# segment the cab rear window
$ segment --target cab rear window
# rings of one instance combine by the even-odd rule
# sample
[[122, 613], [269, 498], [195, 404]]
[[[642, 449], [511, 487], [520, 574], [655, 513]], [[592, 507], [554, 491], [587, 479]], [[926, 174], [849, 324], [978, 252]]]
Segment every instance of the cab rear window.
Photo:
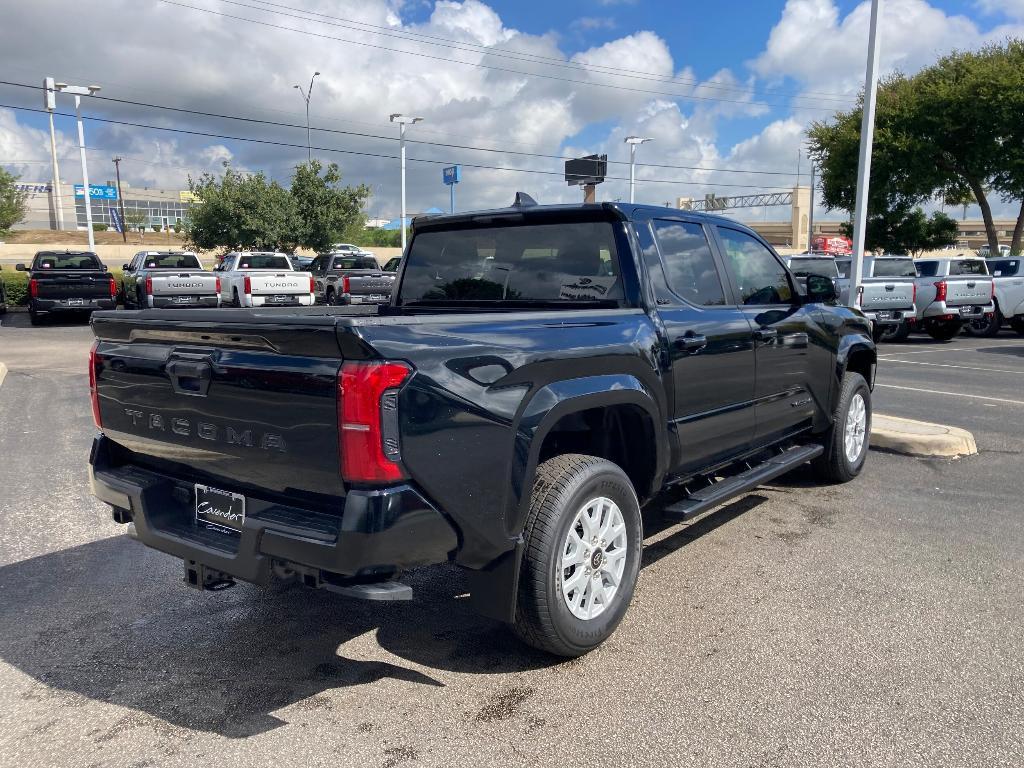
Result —
[[811, 274], [821, 275], [831, 277], [839, 277], [839, 272], [836, 261], [831, 258], [792, 258], [790, 261], [790, 270], [796, 276], [801, 277], [805, 277]]
[[1022, 273], [1020, 271], [1021, 260], [1013, 259], [1015, 260], [988, 260], [988, 267], [991, 275], [998, 277], [1016, 276]]
[[961, 260], [951, 261], [949, 275], [984, 275], [988, 274], [985, 261], [981, 259], [967, 259]]
[[172, 253], [168, 254], [150, 254], [144, 260], [142, 266], [147, 269], [202, 269], [201, 265], [197, 257], [192, 254], [179, 254]]
[[377, 261], [371, 257], [362, 257], [347, 256], [334, 258], [330, 268], [333, 270], [377, 270], [378, 266]]
[[874, 277], [917, 277], [917, 272], [914, 263], [912, 259], [877, 259], [874, 261], [873, 274]]
[[284, 256], [264, 254], [251, 254], [240, 257], [237, 268], [241, 270], [252, 269], [262, 269], [289, 270], [291, 269], [288, 259]]
[[40, 270], [97, 270], [101, 268], [101, 264], [95, 254], [84, 252], [77, 253], [39, 253], [34, 260], [33, 269]]

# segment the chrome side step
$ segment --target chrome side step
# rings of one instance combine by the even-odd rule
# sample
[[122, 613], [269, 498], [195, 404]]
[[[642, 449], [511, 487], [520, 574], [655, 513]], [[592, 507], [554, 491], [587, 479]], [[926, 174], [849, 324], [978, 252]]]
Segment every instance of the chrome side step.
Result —
[[740, 473], [712, 483], [688, 494], [686, 498], [666, 506], [663, 510], [663, 515], [668, 519], [687, 521], [724, 503], [734, 497], [751, 490], [821, 455], [825, 451], [821, 445], [805, 445], [790, 448]]

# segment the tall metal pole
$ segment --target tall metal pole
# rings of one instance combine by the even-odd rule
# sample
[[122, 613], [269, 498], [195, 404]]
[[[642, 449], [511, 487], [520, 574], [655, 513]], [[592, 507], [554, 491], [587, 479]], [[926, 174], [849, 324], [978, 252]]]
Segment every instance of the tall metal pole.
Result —
[[450, 213], [454, 213], [455, 198], [454, 194], [454, 190], [455, 184], [449, 184], [450, 192]]
[[810, 179], [810, 200], [808, 220], [808, 252], [812, 251], [813, 241], [814, 207], [815, 197], [816, 167], [812, 160], [811, 166]]
[[60, 179], [56, 148], [53, 112], [49, 111], [49, 120], [52, 169], [52, 187], [55, 204], [55, 209], [57, 225], [58, 230], [64, 230], [64, 220], [62, 198], [60, 187]]
[[400, 138], [401, 194], [401, 210], [400, 215], [401, 237], [401, 247], [403, 256], [405, 252], [407, 236], [406, 231], [406, 162], [405, 139], [405, 122], [400, 122]]
[[867, 64], [861, 132], [853, 231], [853, 254], [850, 281], [849, 301], [852, 307], [856, 305], [862, 281], [865, 237], [876, 100], [878, 72], [878, 23], [880, 0], [872, 0], [870, 18]]
[[75, 94], [75, 103], [78, 134], [83, 180], [83, 190], [85, 206], [88, 243], [90, 251], [95, 251], [95, 241], [93, 227], [90, 190], [87, 166], [84, 130], [80, 109], [81, 97]]
[[299, 91], [305, 103], [306, 113], [307, 143], [307, 163], [311, 163], [311, 149], [310, 126], [310, 115], [309, 111], [313, 84], [316, 76], [322, 74], [318, 71], [315, 71], [311, 78], [308, 88], [305, 90], [299, 85], [292, 86]]
[[115, 165], [118, 199], [121, 216], [121, 226], [123, 241], [127, 244], [127, 233], [126, 235], [127, 226], [125, 216], [125, 210], [119, 170], [119, 164], [123, 158], [115, 157], [113, 161]]

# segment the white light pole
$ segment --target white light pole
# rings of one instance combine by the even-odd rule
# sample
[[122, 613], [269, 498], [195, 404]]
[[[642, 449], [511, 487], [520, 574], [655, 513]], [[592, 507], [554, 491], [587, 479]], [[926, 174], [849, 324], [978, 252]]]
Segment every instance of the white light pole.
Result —
[[630, 168], [629, 191], [629, 202], [634, 204], [635, 176], [635, 166], [637, 146], [652, 140], [651, 138], [632, 136], [628, 136], [623, 141], [630, 146]]
[[878, 23], [880, 0], [872, 0], [870, 18], [867, 64], [861, 132], [853, 231], [853, 255], [851, 268], [849, 301], [851, 306], [856, 306], [863, 275], [864, 249], [872, 151], [878, 72]]
[[101, 90], [100, 86], [95, 85], [83, 86], [72, 86], [65, 83], [55, 83], [54, 87], [57, 91], [74, 95], [79, 143], [83, 180], [83, 190], [86, 214], [87, 231], [89, 250], [95, 251], [95, 242], [92, 219], [90, 190], [87, 165], [83, 123], [81, 115], [81, 96], [90, 96]]
[[58, 231], [64, 230], [64, 221], [62, 199], [60, 189], [60, 179], [56, 148], [55, 133], [53, 113], [55, 109], [55, 93], [54, 78], [47, 76], [44, 80], [44, 106], [48, 114], [49, 122], [52, 171], [52, 191], [54, 202], [55, 217]]
[[390, 114], [390, 121], [399, 124], [400, 130], [400, 153], [401, 175], [401, 245], [403, 256], [405, 251], [407, 238], [405, 222], [406, 218], [406, 164], [405, 141], [405, 129], [407, 124], [414, 124], [424, 119], [420, 117], [405, 116], [399, 113]]
[[307, 146], [307, 162], [311, 164], [310, 118], [309, 120], [309, 107], [314, 79], [322, 73], [316, 70], [311, 78], [309, 86], [305, 92], [300, 85], [292, 86], [299, 91], [305, 103], [306, 107]]

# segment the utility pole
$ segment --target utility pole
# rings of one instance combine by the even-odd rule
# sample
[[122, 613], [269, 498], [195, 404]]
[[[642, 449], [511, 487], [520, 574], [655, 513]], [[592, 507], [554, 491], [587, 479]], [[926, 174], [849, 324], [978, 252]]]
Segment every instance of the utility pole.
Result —
[[84, 130], [81, 114], [81, 96], [91, 96], [101, 90], [99, 85], [80, 86], [72, 86], [65, 83], [55, 83], [54, 88], [58, 91], [73, 95], [75, 99], [75, 104], [78, 134], [83, 180], [83, 192], [85, 205], [88, 242], [90, 251], [95, 251], [95, 241], [92, 218], [90, 188], [88, 176]]
[[855, 306], [859, 296], [863, 275], [863, 264], [871, 164], [878, 75], [878, 23], [880, 0], [872, 0], [870, 16], [869, 36], [861, 135], [853, 229], [853, 249], [850, 280], [849, 301], [851, 306]]
[[112, 159], [115, 165], [117, 190], [119, 206], [121, 217], [121, 226], [123, 241], [127, 244], [127, 225], [125, 217], [125, 212], [119, 169], [119, 164], [123, 158], [117, 157]]
[[60, 178], [56, 147], [54, 120], [53, 113], [55, 109], [55, 89], [53, 77], [45, 77], [44, 82], [44, 104], [49, 120], [50, 142], [52, 169], [52, 178], [51, 182], [55, 216], [58, 231], [64, 230], [64, 222], [62, 198], [60, 187]]
[[812, 251], [813, 247], [813, 234], [814, 212], [815, 197], [816, 167], [812, 160], [811, 166], [810, 179], [810, 200], [808, 220], [808, 252]]
[[[635, 194], [635, 174], [636, 152], [638, 146], [652, 140], [651, 138], [634, 136], [628, 136], [623, 141], [630, 146], [630, 166], [629, 189], [629, 202], [634, 204]], [[586, 202], [593, 202], [593, 200], [589, 200]]]
[[304, 91], [300, 85], [292, 86], [299, 91], [305, 103], [306, 109], [307, 145], [307, 162], [311, 164], [311, 151], [310, 128], [309, 108], [313, 84], [315, 77], [321, 74], [319, 71], [315, 71], [310, 81], [308, 89]]
[[405, 129], [407, 124], [414, 124], [424, 119], [420, 117], [405, 116], [400, 113], [392, 113], [389, 121], [399, 124], [401, 180], [401, 212], [400, 216], [401, 234], [401, 248], [404, 256], [406, 245], [407, 237], [406, 228], [406, 162], [405, 139]]

